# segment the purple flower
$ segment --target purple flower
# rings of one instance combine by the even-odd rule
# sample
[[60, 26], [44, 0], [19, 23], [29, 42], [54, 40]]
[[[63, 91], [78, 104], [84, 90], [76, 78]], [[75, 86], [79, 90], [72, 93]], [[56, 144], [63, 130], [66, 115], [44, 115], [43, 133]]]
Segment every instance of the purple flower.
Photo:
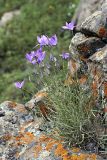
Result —
[[44, 59], [46, 55], [45, 50], [44, 52], [40, 52], [40, 54], [38, 54], [37, 58], [37, 62], [40, 64]]
[[70, 55], [69, 53], [62, 53], [62, 55], [61, 55], [63, 59], [69, 59]]
[[32, 62], [32, 61], [36, 54], [36, 51], [31, 51], [31, 52], [26, 54], [26, 56], [25, 56], [28, 61], [31, 62]]
[[40, 36], [42, 37], [37, 36], [37, 41], [39, 42], [40, 46], [43, 46], [48, 45], [48, 38], [44, 35]]
[[15, 87], [21, 89], [23, 86], [25, 82], [24, 83], [24, 79], [22, 82], [15, 82]]
[[36, 60], [34, 59], [36, 52], [32, 51], [31, 53], [27, 53], [26, 56], [26, 58], [30, 63], [35, 64], [36, 62]]
[[72, 21], [69, 23], [66, 22], [66, 25], [61, 27], [64, 29], [69, 30], [73, 30], [75, 26], [74, 27], [74, 22]]
[[40, 48], [35, 51], [35, 57], [37, 57], [41, 54], [42, 50], [41, 46]]
[[58, 36], [54, 35], [53, 36], [49, 38], [49, 45], [54, 46], [57, 44], [57, 37]]
[[27, 53], [25, 57], [26, 57], [26, 58], [30, 63], [32, 61], [33, 57], [30, 53]]

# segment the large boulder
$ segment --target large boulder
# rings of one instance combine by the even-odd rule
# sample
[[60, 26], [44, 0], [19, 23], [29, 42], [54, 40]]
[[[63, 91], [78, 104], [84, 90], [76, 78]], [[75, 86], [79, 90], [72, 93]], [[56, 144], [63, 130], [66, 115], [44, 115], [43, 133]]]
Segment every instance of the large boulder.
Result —
[[[71, 78], [74, 79], [75, 75], [75, 70], [77, 73], [76, 77], [77, 76], [80, 82], [85, 81], [83, 77], [88, 75], [87, 80], [85, 79], [87, 82], [90, 78], [90, 83], [85, 83], [86, 88], [91, 86], [93, 93], [93, 95], [95, 99], [96, 109], [97, 110], [102, 113], [102, 117], [104, 124], [103, 134], [106, 135], [107, 133], [107, 0], [100, 0], [102, 1], [96, 0], [80, 0], [80, 4], [74, 17], [75, 22], [76, 26], [74, 31], [76, 31], [74, 36], [71, 41], [69, 48], [69, 49], [71, 53], [71, 58], [68, 64], [69, 72], [69, 76], [71, 73]], [[74, 64], [73, 62], [75, 62], [75, 66]], [[81, 81], [81, 77], [82, 77], [82, 81]], [[105, 148], [107, 147], [105, 144]], [[79, 72], [82, 71], [81, 73]]]

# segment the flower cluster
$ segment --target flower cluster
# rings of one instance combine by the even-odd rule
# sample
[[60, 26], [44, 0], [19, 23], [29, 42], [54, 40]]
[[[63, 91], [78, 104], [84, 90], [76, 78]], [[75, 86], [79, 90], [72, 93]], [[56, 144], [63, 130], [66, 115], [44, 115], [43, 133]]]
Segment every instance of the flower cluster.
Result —
[[53, 46], [57, 45], [57, 36], [55, 35], [51, 36], [53, 37], [48, 38], [47, 36], [43, 35], [41, 37], [37, 36], [37, 40], [41, 47], [42, 46], [48, 45]]
[[43, 61], [46, 55], [45, 51], [42, 51], [42, 48], [39, 49], [35, 51], [31, 51], [31, 52], [26, 54], [26, 58], [30, 63], [34, 64], [38, 63], [39, 64]]
[[[36, 50], [34, 50], [26, 54], [25, 56], [28, 62], [29, 62], [34, 65], [36, 64], [40, 65], [42, 63], [46, 56], [46, 52], [44, 50], [43, 52], [43, 47], [46, 46], [50, 47], [55, 46], [57, 45], [58, 41], [56, 34], [54, 35], [50, 37], [49, 37], [45, 35], [37, 36], [37, 40], [38, 44], [33, 48], [35, 48], [39, 46], [40, 46], [40, 48]], [[62, 26], [63, 29], [68, 30], [73, 30], [74, 28], [74, 23], [73, 21], [69, 23], [67, 23], [67, 21], [65, 26]], [[15, 82], [15, 87], [21, 89], [23, 86], [25, 81], [21, 81], [23, 82]], [[62, 53], [61, 57], [66, 60], [68, 60], [70, 58], [70, 54], [65, 52], [63, 53]], [[57, 59], [51, 54], [50, 55], [50, 60], [51, 62], [55, 62], [55, 66], [56, 64]], [[49, 68], [49, 65], [46, 67]]]

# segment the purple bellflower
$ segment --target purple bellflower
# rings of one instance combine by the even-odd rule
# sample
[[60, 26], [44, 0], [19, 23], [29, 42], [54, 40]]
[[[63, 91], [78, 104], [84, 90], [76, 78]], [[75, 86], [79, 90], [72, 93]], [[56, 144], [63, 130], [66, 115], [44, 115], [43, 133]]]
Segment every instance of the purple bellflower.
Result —
[[24, 79], [22, 82], [15, 82], [15, 87], [21, 89], [23, 86], [25, 82], [24, 83]]
[[74, 21], [69, 22], [71, 23], [67, 23], [67, 21], [65, 26], [62, 26], [63, 29], [69, 30], [73, 30], [75, 26], [74, 25]]
[[69, 53], [62, 53], [62, 55], [61, 55], [63, 59], [69, 59], [70, 55]]
[[57, 45], [57, 37], [58, 36], [54, 35], [53, 36], [49, 38], [49, 43], [48, 41], [49, 45], [53, 46]]
[[42, 51], [42, 48], [41, 48], [36, 51], [31, 51], [31, 52], [26, 54], [26, 58], [29, 62], [33, 64], [40, 63], [43, 61], [46, 55], [46, 53]]
[[36, 52], [35, 51], [31, 51], [31, 52], [26, 54], [26, 56], [25, 56], [28, 61], [33, 64], [37, 63], [36, 62], [34, 59]]
[[48, 38], [44, 35], [40, 36], [42, 37], [37, 36], [37, 40], [41, 47], [42, 46], [48, 45]]
[[31, 53], [27, 53], [25, 57], [26, 57], [26, 58], [30, 63], [32, 61], [33, 57]]
[[42, 51], [42, 47], [41, 47], [35, 51], [35, 53], [34, 57], [38, 57], [41, 53]]
[[36, 55], [36, 52], [38, 51], [32, 51], [28, 53], [27, 52], [26, 56], [25, 56], [28, 61], [31, 62]]
[[38, 64], [40, 64], [44, 59], [46, 55], [46, 54], [45, 50], [44, 52], [40, 52], [40, 54], [38, 54], [37, 59]]

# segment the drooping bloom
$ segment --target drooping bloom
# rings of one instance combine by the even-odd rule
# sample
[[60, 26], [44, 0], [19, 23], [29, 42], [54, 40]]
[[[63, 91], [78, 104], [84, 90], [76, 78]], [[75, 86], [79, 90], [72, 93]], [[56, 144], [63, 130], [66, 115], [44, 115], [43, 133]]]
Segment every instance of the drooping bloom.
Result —
[[63, 59], [69, 59], [70, 58], [70, 54], [68, 53], [62, 53], [62, 55], [61, 55]]
[[21, 82], [15, 82], [15, 87], [21, 89], [23, 86], [25, 82], [24, 80]]
[[34, 57], [38, 57], [41, 53], [42, 51], [42, 47], [41, 47], [35, 51], [35, 53]]
[[33, 58], [33, 55], [31, 53], [27, 53], [26, 56], [25, 56], [28, 61], [31, 62]]
[[37, 59], [37, 63], [39, 63], [40, 64], [44, 59], [46, 55], [46, 54], [45, 50], [44, 52], [40, 52], [40, 54], [38, 54]]
[[27, 53], [25, 57], [26, 57], [26, 58], [29, 62], [33, 62], [32, 61], [35, 56], [37, 51], [32, 51], [28, 53]]
[[44, 35], [40, 36], [42, 37], [37, 36], [37, 40], [41, 47], [42, 46], [48, 45], [48, 38]]
[[39, 48], [39, 49], [35, 51], [31, 51], [31, 52], [26, 54], [26, 58], [29, 62], [33, 64], [40, 63], [43, 61], [46, 55], [46, 53], [42, 51], [42, 48]]
[[52, 46], [58, 45], [57, 44], [57, 37], [58, 36], [54, 35], [53, 36], [49, 38], [49, 40], [48, 44]]
[[67, 21], [65, 26], [62, 26], [63, 29], [69, 30], [73, 30], [75, 26], [74, 25], [74, 21], [69, 22], [71, 23], [67, 23]]

